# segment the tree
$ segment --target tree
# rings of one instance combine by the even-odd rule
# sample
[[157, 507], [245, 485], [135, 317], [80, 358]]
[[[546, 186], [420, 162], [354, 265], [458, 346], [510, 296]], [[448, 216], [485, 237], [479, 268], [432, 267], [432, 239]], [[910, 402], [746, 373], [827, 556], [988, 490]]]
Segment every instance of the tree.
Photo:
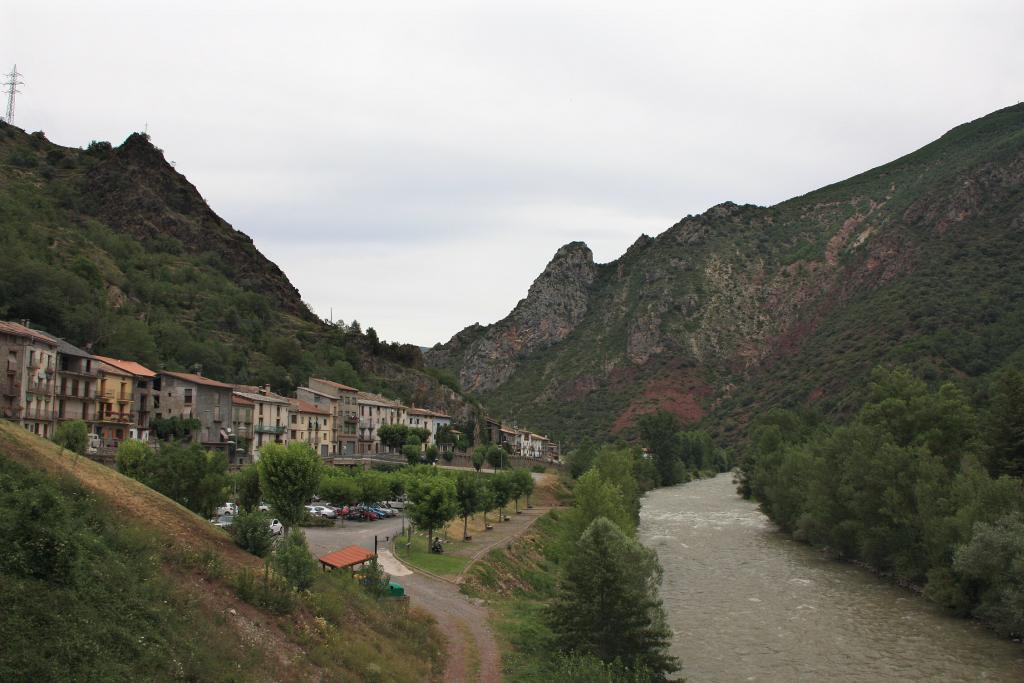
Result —
[[505, 471], [501, 471], [494, 474], [487, 480], [493, 495], [494, 503], [499, 508], [499, 516], [500, 520], [504, 520], [503, 508], [509, 501], [511, 497], [513, 489], [513, 484], [511, 480], [511, 474]]
[[574, 498], [574, 506], [566, 514], [565, 529], [570, 543], [575, 543], [590, 524], [597, 518], [604, 518], [614, 522], [626, 535], [633, 535], [635, 528], [635, 520], [627, 508], [620, 488], [615, 484], [604, 479], [596, 469], [590, 469], [578, 480], [573, 490]]
[[528, 508], [529, 506], [529, 497], [535, 487], [535, 483], [532, 475], [529, 470], [522, 468], [512, 470], [512, 478], [515, 485], [514, 489], [516, 498], [516, 510], [518, 514], [518, 498], [525, 495]]
[[320, 458], [310, 445], [299, 442], [292, 442], [286, 446], [275, 443], [266, 444], [261, 450], [260, 458], [257, 464], [261, 487], [267, 500], [286, 529], [300, 522], [305, 516], [306, 512], [304, 506], [316, 492], [323, 466]]
[[418, 527], [426, 529], [428, 534], [428, 549], [433, 541], [433, 530], [439, 528], [451, 520], [457, 515], [455, 483], [448, 476], [427, 477], [418, 483], [410, 493], [411, 506], [407, 509], [409, 516]]
[[59, 424], [54, 433], [53, 441], [63, 448], [71, 451], [84, 456], [88, 440], [88, 428], [84, 421], [80, 420], [72, 420]]
[[163, 444], [158, 454], [140, 441], [128, 440], [119, 446], [117, 458], [119, 469], [124, 473], [203, 516], [208, 517], [223, 500], [229, 479], [227, 475], [227, 457], [222, 453], [205, 451], [197, 444], [186, 445], [172, 442]]
[[679, 442], [677, 435], [681, 428], [679, 420], [675, 415], [666, 411], [660, 410], [658, 412], [641, 416], [637, 422], [642, 440], [651, 452], [659, 474], [660, 484], [666, 487], [680, 482], [680, 476], [677, 464], [679, 460]]
[[381, 442], [390, 449], [399, 449], [406, 444], [410, 433], [409, 429], [406, 425], [398, 424], [387, 424], [379, 426], [377, 430], [377, 435]]
[[265, 513], [252, 511], [243, 509], [234, 519], [228, 530], [238, 546], [259, 557], [264, 557], [271, 549], [273, 542], [273, 537], [270, 527], [270, 517]]
[[989, 409], [985, 422], [985, 434], [987, 445], [986, 459], [989, 472], [995, 477], [1005, 474], [1019, 478], [1024, 476], [1024, 375], [1015, 369], [1010, 369], [999, 374], [993, 383]]
[[464, 539], [468, 537], [468, 518], [480, 509], [481, 501], [481, 484], [479, 478], [467, 472], [460, 472], [457, 477], [455, 494], [458, 513], [464, 520]]
[[[439, 455], [439, 448], [435, 445], [431, 444], [426, 448], [425, 452], [425, 456], [428, 463], [433, 464], [436, 462]], [[448, 460], [451, 459], [449, 455]]]
[[271, 560], [271, 564], [275, 571], [285, 578], [292, 587], [297, 590], [305, 590], [311, 586], [316, 576], [317, 562], [310, 552], [304, 535], [300, 529], [288, 530], [281, 540]]
[[256, 465], [252, 464], [244, 467], [235, 475], [235, 483], [237, 494], [237, 502], [240, 508], [245, 511], [251, 511], [257, 508], [262, 501], [262, 491], [260, 487], [259, 471]]
[[441, 455], [447, 463], [451, 463], [454, 457], [454, 451], [450, 448], [441, 452]]
[[484, 446], [486, 461], [496, 470], [503, 467], [507, 454], [505, 450], [499, 446], [494, 444]]
[[391, 496], [393, 489], [392, 483], [395, 477], [382, 472], [371, 470], [360, 472], [356, 477], [360, 490], [362, 503], [374, 503], [388, 499]]
[[147, 444], [139, 440], [127, 440], [119, 443], [115, 457], [118, 471], [124, 475], [142, 481], [144, 464], [152, 457], [153, 451]]
[[358, 480], [354, 477], [338, 470], [329, 470], [322, 475], [318, 489], [318, 494], [321, 499], [340, 505], [351, 505], [360, 501], [362, 489]]
[[578, 478], [588, 470], [597, 454], [597, 448], [589, 438], [583, 440], [579, 447], [570, 452], [567, 457], [569, 463], [571, 476], [575, 479]]
[[471, 458], [473, 467], [479, 473], [486, 459], [486, 447], [482, 446], [473, 451]]
[[629, 448], [608, 445], [600, 449], [593, 461], [592, 467], [598, 472], [604, 481], [612, 483], [618, 487], [622, 494], [622, 502], [635, 521], [639, 521], [640, 504], [640, 491], [635, 475], [634, 455]]
[[410, 434], [405, 443], [401, 448], [403, 454], [406, 458], [410, 465], [414, 465], [420, 462], [422, 458], [422, 446], [419, 437], [414, 434]]
[[489, 482], [477, 479], [480, 483], [480, 487], [478, 493], [478, 508], [483, 514], [483, 520], [486, 530], [488, 526], [487, 519], [487, 513], [495, 507], [495, 498], [493, 490]]
[[661, 678], [679, 669], [678, 660], [666, 653], [672, 634], [666, 623], [664, 610], [657, 593], [663, 575], [655, 553], [628, 536], [612, 521], [599, 517], [588, 526], [569, 556], [554, 599], [547, 612], [548, 620], [563, 649], [585, 655], [592, 655], [607, 663], [619, 662], [634, 670], [644, 670]]
[[975, 525], [973, 537], [969, 543], [958, 548], [955, 555], [954, 564], [956, 571], [971, 581], [980, 595], [975, 614], [993, 624], [1001, 634], [1019, 636], [1024, 634], [1024, 517], [1018, 512], [1003, 517], [993, 524], [979, 523]]

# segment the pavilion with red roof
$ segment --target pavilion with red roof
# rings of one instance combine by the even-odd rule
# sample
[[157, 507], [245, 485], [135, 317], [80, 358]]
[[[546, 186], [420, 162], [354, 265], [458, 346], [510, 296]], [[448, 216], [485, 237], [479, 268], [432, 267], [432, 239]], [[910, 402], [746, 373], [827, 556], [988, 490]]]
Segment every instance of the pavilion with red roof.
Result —
[[326, 554], [318, 559], [324, 571], [328, 570], [345, 568], [349, 567], [353, 568], [375, 558], [376, 554], [360, 546], [354, 545]]

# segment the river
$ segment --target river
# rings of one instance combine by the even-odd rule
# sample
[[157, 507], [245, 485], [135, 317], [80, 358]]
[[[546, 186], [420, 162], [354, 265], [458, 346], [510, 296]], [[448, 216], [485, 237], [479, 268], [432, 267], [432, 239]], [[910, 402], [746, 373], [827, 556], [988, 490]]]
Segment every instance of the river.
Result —
[[745, 681], [773, 682], [808, 681], [857, 682], [902, 681], [1024, 682], [1024, 646], [998, 638], [975, 622], [950, 617], [922, 598], [890, 584], [862, 568], [826, 559], [819, 551], [786, 538], [753, 504], [736, 495], [731, 474], [647, 493], [642, 505], [640, 539], [657, 552], [665, 572], [661, 593], [674, 635], [671, 652], [682, 660], [682, 673], [691, 683]]

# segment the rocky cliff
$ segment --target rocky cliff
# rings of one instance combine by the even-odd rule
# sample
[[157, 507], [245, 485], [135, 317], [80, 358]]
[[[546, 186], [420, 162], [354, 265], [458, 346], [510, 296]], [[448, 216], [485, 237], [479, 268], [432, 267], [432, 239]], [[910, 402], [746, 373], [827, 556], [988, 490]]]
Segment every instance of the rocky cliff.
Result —
[[[1024, 248], [1020, 239], [1024, 210], [1024, 106], [1016, 105], [955, 129], [935, 142], [892, 163], [769, 208], [726, 203], [685, 218], [655, 238], [641, 237], [623, 256], [608, 264], [593, 265], [585, 246], [575, 243], [562, 249], [512, 314], [495, 325], [470, 327], [427, 354], [427, 363], [457, 373], [462, 384], [494, 409], [566, 439], [627, 433], [638, 415], [658, 409], [671, 410], [690, 423], [700, 421], [726, 436], [734, 435], [751, 413], [778, 405], [816, 404], [826, 411], [840, 411], [861, 387], [868, 371], [877, 363], [910, 363], [927, 376], [973, 377], [990, 371], [1021, 350], [1024, 334]], [[567, 250], [579, 256], [565, 263]]]

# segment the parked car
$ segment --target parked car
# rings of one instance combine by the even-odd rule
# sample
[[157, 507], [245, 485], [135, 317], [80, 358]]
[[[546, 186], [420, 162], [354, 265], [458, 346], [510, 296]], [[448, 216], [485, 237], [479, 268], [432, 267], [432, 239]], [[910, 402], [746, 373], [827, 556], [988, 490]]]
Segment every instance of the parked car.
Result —
[[271, 521], [269, 525], [270, 529], [272, 535], [279, 535], [283, 533], [283, 524], [276, 518]]
[[216, 509], [215, 514], [218, 515], [238, 515], [238, 506], [234, 503], [229, 501], [224, 504]]
[[264, 502], [262, 502], [258, 505], [257, 510], [261, 512], [269, 512], [270, 510], [270, 505]]
[[102, 444], [101, 437], [97, 434], [93, 433], [88, 436], [86, 451], [86, 454], [91, 455], [95, 455]]
[[407, 504], [405, 500], [394, 500], [392, 501], [385, 501], [384, 505], [392, 509], [397, 510], [401, 510], [405, 508]]
[[226, 515], [222, 514], [210, 520], [214, 525], [220, 528], [227, 528], [231, 526], [234, 521], [234, 517], [231, 515]]

